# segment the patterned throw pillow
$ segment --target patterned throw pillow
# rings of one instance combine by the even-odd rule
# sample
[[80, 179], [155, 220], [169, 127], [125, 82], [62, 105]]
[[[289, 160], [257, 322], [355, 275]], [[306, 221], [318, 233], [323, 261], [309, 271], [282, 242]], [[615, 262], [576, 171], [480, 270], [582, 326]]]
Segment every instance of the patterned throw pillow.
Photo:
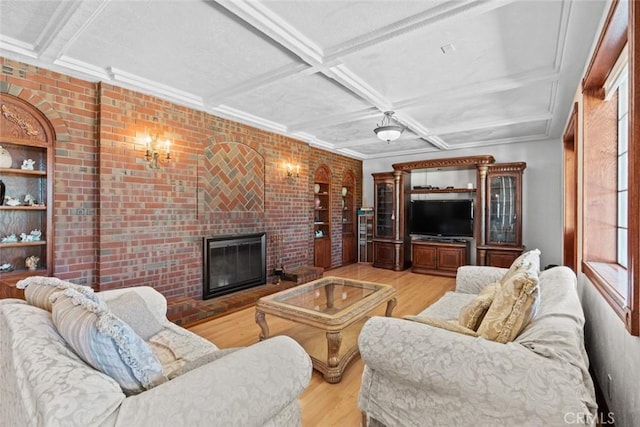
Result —
[[89, 365], [112, 378], [119, 383], [125, 394], [135, 394], [151, 388], [166, 381], [159, 361], [146, 343], [134, 332], [132, 328], [111, 313], [104, 302], [95, 303], [73, 289], [67, 289], [51, 295], [53, 322], [60, 334], [76, 353]]
[[25, 299], [29, 304], [51, 312], [52, 306], [49, 298], [52, 294], [69, 288], [74, 289], [93, 301], [97, 301], [98, 297], [94, 293], [93, 289], [87, 286], [79, 285], [53, 277], [37, 276], [31, 276], [17, 282], [16, 287], [19, 289], [24, 289]]
[[476, 296], [474, 300], [461, 309], [458, 320], [459, 324], [471, 330], [476, 331], [484, 318], [495, 297], [499, 282], [495, 282], [488, 285]]
[[454, 320], [448, 321], [450, 320], [439, 319], [420, 316], [414, 316], [408, 315], [403, 317], [404, 319], [421, 323], [431, 326], [450, 331], [476, 337], [479, 335], [476, 332], [461, 325]]
[[514, 261], [507, 272], [500, 281], [503, 284], [507, 282], [510, 278], [520, 271], [527, 270], [532, 270], [536, 272], [540, 272], [540, 254], [541, 252], [537, 249], [533, 249], [522, 254], [517, 258]]
[[150, 311], [147, 305], [137, 292], [126, 292], [119, 296], [108, 301], [107, 304], [112, 313], [132, 327], [141, 338], [146, 341], [153, 336], [162, 330], [163, 326]]
[[494, 300], [477, 330], [478, 335], [484, 338], [501, 343], [506, 343], [514, 340], [534, 316], [539, 300], [538, 272], [530, 270], [516, 273], [505, 283], [498, 287]]

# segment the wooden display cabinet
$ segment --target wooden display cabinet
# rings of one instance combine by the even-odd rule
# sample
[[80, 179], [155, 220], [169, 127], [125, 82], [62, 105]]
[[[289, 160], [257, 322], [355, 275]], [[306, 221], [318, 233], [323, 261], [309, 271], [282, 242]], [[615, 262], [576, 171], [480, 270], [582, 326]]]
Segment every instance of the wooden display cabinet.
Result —
[[[53, 232], [52, 209], [53, 203], [52, 192], [54, 130], [41, 112], [27, 102], [7, 94], [0, 94], [0, 106], [2, 110], [0, 117], [0, 145], [9, 152], [12, 161], [10, 167], [0, 169], [0, 179], [5, 187], [5, 195], [20, 203], [14, 205], [3, 202], [0, 206], [0, 234], [0, 264], [5, 267], [0, 273], [0, 298], [13, 297], [22, 297], [22, 292], [16, 289], [15, 285], [19, 280], [32, 275], [51, 276], [53, 264]], [[25, 264], [26, 257], [38, 257], [37, 267], [29, 270]], [[33, 161], [33, 169], [22, 169], [23, 162], [29, 159]], [[32, 201], [25, 200], [27, 195], [32, 196]], [[36, 231], [40, 231], [40, 236], [35, 238]], [[7, 238], [13, 234], [15, 239]]]
[[318, 267], [331, 268], [331, 175], [328, 167], [322, 164], [316, 171], [314, 177], [314, 199], [313, 203], [314, 219], [314, 265]]
[[508, 267], [525, 249], [522, 243], [522, 176], [527, 163], [521, 162], [515, 163], [490, 164], [487, 169], [486, 188], [487, 199], [485, 206], [485, 241], [477, 246], [477, 255], [478, 265], [484, 265], [500, 267]]
[[374, 227], [373, 250], [373, 266], [398, 271], [406, 269], [409, 265], [406, 261], [405, 253], [409, 250], [410, 240], [405, 222], [407, 207], [407, 200], [405, 196], [409, 189], [410, 184], [406, 172], [396, 171], [397, 172], [376, 173], [372, 174], [374, 179]]

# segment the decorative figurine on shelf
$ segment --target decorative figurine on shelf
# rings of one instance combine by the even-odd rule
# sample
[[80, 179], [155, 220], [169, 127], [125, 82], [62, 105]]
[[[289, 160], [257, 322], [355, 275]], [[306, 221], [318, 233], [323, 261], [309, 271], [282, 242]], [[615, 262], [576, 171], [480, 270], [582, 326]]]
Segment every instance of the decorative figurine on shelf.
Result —
[[22, 203], [17, 199], [9, 196], [5, 196], [5, 204], [9, 206], [18, 206]]
[[16, 235], [15, 234], [11, 234], [1, 238], [0, 241], [2, 243], [13, 243], [18, 242], [18, 239]]
[[12, 264], [8, 263], [7, 263], [0, 265], [0, 272], [8, 272], [13, 270], [13, 268]]
[[24, 198], [24, 205], [31, 206], [37, 205], [37, 202], [35, 198], [31, 195], [30, 194], [26, 194]]
[[0, 168], [11, 168], [12, 164], [12, 158], [9, 152], [1, 146], [0, 147]]
[[40, 241], [41, 237], [41, 231], [36, 229], [32, 230], [28, 236], [26, 233], [21, 233], [20, 236], [22, 242], [29, 242]]
[[28, 270], [33, 271], [37, 269], [40, 258], [36, 256], [30, 256], [25, 259], [25, 266], [26, 266]]
[[323, 237], [323, 233], [322, 230], [317, 230], [315, 233], [315, 237], [318, 238]]
[[22, 170], [34, 170], [35, 161], [31, 159], [25, 159], [22, 164], [21, 167]]

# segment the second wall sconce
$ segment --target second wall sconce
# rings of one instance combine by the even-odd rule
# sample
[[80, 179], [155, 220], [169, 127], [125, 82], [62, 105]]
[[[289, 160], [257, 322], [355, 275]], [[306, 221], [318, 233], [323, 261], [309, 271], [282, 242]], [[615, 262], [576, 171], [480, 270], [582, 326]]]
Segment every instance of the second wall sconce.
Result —
[[286, 163], [285, 165], [286, 171], [286, 179], [289, 184], [292, 184], [296, 182], [299, 177], [300, 167], [299, 165], [294, 166], [294, 165], [290, 163]]
[[149, 169], [159, 169], [159, 162], [167, 163], [171, 160], [170, 149], [171, 142], [167, 139], [163, 140], [160, 139], [160, 133], [159, 128], [157, 125], [157, 118], [154, 116], [154, 128], [151, 134], [145, 137], [146, 148], [145, 159], [147, 160]]

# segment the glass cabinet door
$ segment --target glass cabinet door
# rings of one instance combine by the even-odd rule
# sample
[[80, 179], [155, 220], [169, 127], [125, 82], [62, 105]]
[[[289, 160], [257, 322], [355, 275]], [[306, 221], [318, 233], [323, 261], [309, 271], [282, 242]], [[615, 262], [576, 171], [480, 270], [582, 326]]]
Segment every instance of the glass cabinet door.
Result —
[[393, 190], [394, 188], [393, 183], [380, 183], [376, 185], [376, 200], [377, 204], [375, 213], [376, 217], [376, 237], [384, 237], [393, 238]]
[[517, 244], [518, 238], [517, 234], [518, 230], [517, 225], [517, 208], [518, 204], [517, 195], [517, 177], [501, 175], [503, 176], [489, 177], [488, 181], [489, 191], [489, 209], [487, 221], [488, 237], [488, 243], [505, 244]]

